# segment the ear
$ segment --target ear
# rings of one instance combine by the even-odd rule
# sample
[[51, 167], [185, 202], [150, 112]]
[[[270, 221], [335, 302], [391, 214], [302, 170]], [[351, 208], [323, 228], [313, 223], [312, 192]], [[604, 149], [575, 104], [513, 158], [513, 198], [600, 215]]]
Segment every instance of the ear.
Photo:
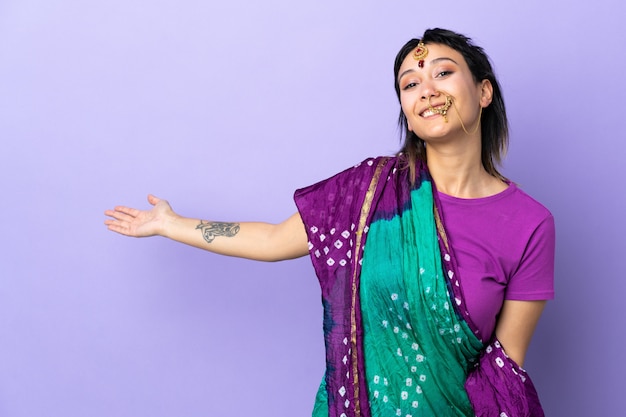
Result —
[[491, 104], [493, 97], [493, 86], [489, 80], [486, 79], [481, 82], [481, 90], [480, 103], [481, 107], [486, 108]]

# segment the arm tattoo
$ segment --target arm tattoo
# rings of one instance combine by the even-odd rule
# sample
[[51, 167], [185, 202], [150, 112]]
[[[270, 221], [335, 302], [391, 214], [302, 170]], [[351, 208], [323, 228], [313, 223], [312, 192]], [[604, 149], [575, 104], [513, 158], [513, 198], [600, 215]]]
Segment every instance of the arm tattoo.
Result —
[[240, 225], [237, 223], [215, 222], [205, 222], [201, 220], [196, 229], [202, 230], [201, 231], [204, 239], [207, 243], [211, 243], [217, 236], [234, 237], [238, 233], [240, 229]]

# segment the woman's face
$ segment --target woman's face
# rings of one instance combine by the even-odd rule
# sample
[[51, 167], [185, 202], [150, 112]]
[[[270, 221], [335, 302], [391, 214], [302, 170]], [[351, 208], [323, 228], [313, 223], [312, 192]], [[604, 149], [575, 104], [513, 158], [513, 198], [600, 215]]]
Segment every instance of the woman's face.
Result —
[[[422, 63], [414, 58], [412, 52], [405, 58], [398, 73], [398, 82], [400, 89], [400, 99], [402, 110], [407, 120], [409, 130], [413, 131], [417, 136], [426, 141], [445, 138], [449, 139], [468, 134], [464, 131], [473, 132], [479, 121], [481, 107], [487, 107], [491, 101], [493, 91], [490, 82], [486, 80], [476, 83], [462, 55], [448, 46], [437, 44], [426, 44], [428, 52]], [[480, 136], [480, 128], [473, 133]]]

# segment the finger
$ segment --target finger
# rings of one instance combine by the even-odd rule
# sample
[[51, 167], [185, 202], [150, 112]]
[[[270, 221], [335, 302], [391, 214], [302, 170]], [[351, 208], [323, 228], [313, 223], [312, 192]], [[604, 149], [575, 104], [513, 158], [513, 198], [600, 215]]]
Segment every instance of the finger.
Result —
[[114, 212], [117, 212], [122, 213], [128, 215], [132, 217], [137, 217], [137, 216], [140, 212], [141, 211], [137, 209], [124, 206], [117, 206], [114, 208]]
[[128, 228], [123, 226], [118, 223], [114, 222], [116, 221], [108, 220], [110, 221], [105, 221], [105, 225], [106, 225], [108, 230], [124, 235], [128, 236], [130, 235], [129, 230]]
[[112, 210], [108, 209], [104, 211], [104, 213], [106, 216], [113, 217], [116, 215], [117, 211], [116, 210]]
[[111, 219], [106, 219], [104, 222], [105, 225], [110, 228], [111, 227], [122, 227], [121, 225], [122, 223], [117, 220]]
[[104, 222], [105, 226], [109, 228], [114, 227], [112, 228], [119, 229], [128, 229], [128, 222], [122, 221], [123, 220], [110, 219], [106, 219]]
[[131, 222], [137, 217], [126, 213], [122, 211], [118, 211], [117, 209], [115, 210], [107, 210], [105, 213], [106, 215], [115, 219], [122, 222]]
[[152, 205], [156, 205], [159, 201], [160, 203], [161, 199], [151, 194], [149, 194], [148, 197], [148, 202]]

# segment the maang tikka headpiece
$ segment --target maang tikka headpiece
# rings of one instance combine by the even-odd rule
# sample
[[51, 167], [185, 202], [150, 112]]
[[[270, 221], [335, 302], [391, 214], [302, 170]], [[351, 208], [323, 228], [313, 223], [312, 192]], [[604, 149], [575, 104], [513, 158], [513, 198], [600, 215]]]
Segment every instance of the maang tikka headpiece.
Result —
[[417, 46], [413, 54], [413, 58], [418, 61], [418, 66], [419, 68], [423, 68], [424, 64], [424, 60], [427, 56], [428, 54], [428, 50], [424, 43], [420, 41]]

